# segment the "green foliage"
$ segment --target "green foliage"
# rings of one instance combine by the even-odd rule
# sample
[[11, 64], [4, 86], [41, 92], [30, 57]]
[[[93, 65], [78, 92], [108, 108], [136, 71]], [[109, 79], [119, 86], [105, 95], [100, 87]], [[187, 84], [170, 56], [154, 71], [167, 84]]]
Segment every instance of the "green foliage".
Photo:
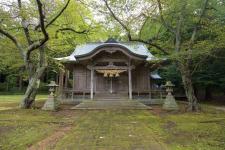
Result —
[[[46, 58], [48, 62], [48, 67], [50, 70], [57, 71], [59, 67], [63, 67], [58, 63], [52, 58], [67, 56], [73, 52], [75, 47], [79, 44], [98, 40], [102, 40], [107, 38], [107, 34], [103, 27], [93, 19], [93, 16], [90, 10], [83, 4], [79, 2], [71, 0], [67, 8], [57, 20], [51, 25], [47, 29], [50, 38], [45, 47], [46, 54]], [[36, 27], [39, 15], [38, 14], [36, 1], [31, 0], [24, 3], [22, 0], [22, 9], [19, 15], [15, 13], [19, 12], [17, 2], [13, 3], [9, 2], [10, 6], [0, 5], [1, 18], [0, 16], [1, 28], [7, 31], [16, 37], [23, 47], [27, 46], [27, 42], [20, 22], [21, 17], [24, 17], [30, 33], [31, 39], [34, 41], [39, 40], [39, 38], [43, 36]], [[23, 76], [23, 80], [28, 80], [27, 75], [27, 70], [24, 70], [24, 61], [21, 57], [17, 49], [12, 42], [5, 37], [0, 34], [0, 74], [8, 75], [16, 77]], [[42, 1], [44, 8], [46, 23], [57, 15], [64, 5], [66, 1], [57, 0], [53, 2], [51, 1]], [[33, 51], [31, 56], [31, 60], [35, 68], [39, 63], [39, 55], [38, 51]], [[15, 19], [15, 15], [18, 15], [20, 19]], [[12, 81], [9, 76], [7, 81]], [[11, 86], [16, 87], [16, 82]], [[68, 28], [72, 30], [61, 30]]]
[[223, 52], [224, 51], [222, 51], [217, 54], [217, 57], [211, 57], [205, 61], [205, 63], [198, 67], [200, 68], [195, 72], [193, 77], [194, 81], [195, 84], [202, 87], [209, 87], [223, 91], [225, 90], [225, 76], [224, 78], [225, 70], [225, 56]]
[[172, 65], [166, 66], [164, 67], [159, 69], [160, 75], [164, 81], [164, 84], [166, 81], [170, 81], [174, 84], [179, 88], [182, 87], [181, 82], [181, 77], [177, 68], [175, 64], [170, 64]]
[[[199, 25], [195, 42], [192, 48], [191, 56], [189, 50], [190, 38], [193, 32], [193, 28], [199, 20], [201, 10], [204, 0], [190, 0], [186, 1], [180, 0], [161, 0], [163, 8], [163, 15], [165, 20], [171, 27], [176, 28], [180, 15], [183, 14], [181, 29], [182, 39], [181, 49], [178, 53], [174, 51], [174, 46], [175, 40], [174, 35], [163, 26], [159, 15], [156, 1], [150, 0], [133, 0], [128, 3], [124, 0], [120, 1], [116, 0], [107, 0], [110, 6], [115, 14], [130, 30], [132, 37], [141, 39], [146, 41], [150, 40], [165, 49], [170, 54], [165, 56], [161, 51], [150, 45], [147, 45], [152, 53], [158, 57], [162, 57], [185, 64], [190, 54], [192, 60], [190, 69], [192, 73], [194, 84], [203, 87], [208, 85], [224, 89], [223, 66], [223, 51], [225, 48], [225, 22], [224, 18], [225, 10], [225, 5], [223, 0], [210, 0], [206, 13]], [[46, 45], [46, 49], [49, 69], [55, 72], [62, 66], [52, 58], [66, 56], [72, 53], [76, 45], [99, 40], [102, 41], [109, 37], [113, 37], [122, 40], [127, 40], [127, 36], [126, 32], [116, 20], [112, 18], [105, 6], [104, 2], [95, 0], [94, 1], [86, 0], [81, 2], [77, 1], [71, 1], [68, 7], [52, 26], [47, 27], [50, 39]], [[22, 76], [27, 80], [27, 74], [20, 69], [24, 67], [24, 63], [14, 45], [4, 37], [0, 35], [0, 73], [12, 76], [10, 77]], [[18, 28], [20, 25], [20, 20], [15, 18], [15, 14], [18, 10], [17, 9], [16, 3], [12, 3], [12, 7], [8, 9], [1, 5], [0, 10], [2, 22], [1, 27], [6, 28], [25, 46], [27, 43], [22, 29]], [[23, 4], [23, 9], [21, 13], [23, 17], [27, 18], [28, 22], [36, 23], [38, 16], [35, 0], [30, 0]], [[57, 0], [52, 3], [52, 1], [44, 1], [46, 20], [51, 20], [59, 11], [64, 5], [66, 1]], [[180, 87], [180, 77], [175, 65], [172, 65], [161, 70], [162, 77], [166, 80], [171, 80]], [[32, 39], [35, 40], [42, 36], [41, 33], [34, 30], [35, 25], [31, 24], [29, 27]], [[39, 56], [35, 51], [32, 55], [32, 60], [37, 64]], [[73, 30], [61, 30], [61, 29], [69, 28]], [[84, 34], [79, 32], [84, 31]], [[12, 81], [9, 76], [9, 81]]]

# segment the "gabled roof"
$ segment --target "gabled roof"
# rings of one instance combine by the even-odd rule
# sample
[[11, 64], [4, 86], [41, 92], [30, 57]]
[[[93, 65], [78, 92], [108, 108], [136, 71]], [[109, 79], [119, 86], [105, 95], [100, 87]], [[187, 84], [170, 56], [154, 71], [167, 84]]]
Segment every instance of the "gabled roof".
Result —
[[109, 46], [115, 46], [123, 47], [129, 50], [130, 53], [144, 57], [146, 57], [146, 59], [147, 61], [156, 59], [149, 51], [145, 45], [139, 42], [118, 42], [113, 39], [110, 39], [105, 42], [92, 43], [88, 43], [80, 45], [77, 46], [74, 51], [71, 55], [66, 57], [56, 58], [56, 60], [69, 61], [76, 61], [76, 57], [81, 57], [79, 56], [87, 55], [100, 47]]

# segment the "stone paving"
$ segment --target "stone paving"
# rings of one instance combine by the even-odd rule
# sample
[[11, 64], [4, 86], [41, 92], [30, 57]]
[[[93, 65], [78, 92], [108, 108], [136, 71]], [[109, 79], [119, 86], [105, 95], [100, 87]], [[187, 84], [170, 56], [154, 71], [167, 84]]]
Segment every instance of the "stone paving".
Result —
[[160, 121], [147, 110], [84, 110], [86, 111], [78, 110], [82, 112], [82, 116], [78, 121], [77, 119], [78, 124], [63, 138], [58, 142], [55, 148], [61, 150], [61, 149], [86, 150], [163, 150], [167, 149], [165, 145], [160, 138], [160, 132], [158, 132], [156, 124]]
[[84, 101], [77, 105], [71, 108], [72, 109], [104, 109], [137, 109], [142, 110], [151, 109], [151, 107], [149, 106], [147, 106], [135, 100], [117, 100], [111, 99], [113, 100], [107, 99], [108, 100], [101, 99], [103, 100], [100, 99], [96, 100], [88, 100]]

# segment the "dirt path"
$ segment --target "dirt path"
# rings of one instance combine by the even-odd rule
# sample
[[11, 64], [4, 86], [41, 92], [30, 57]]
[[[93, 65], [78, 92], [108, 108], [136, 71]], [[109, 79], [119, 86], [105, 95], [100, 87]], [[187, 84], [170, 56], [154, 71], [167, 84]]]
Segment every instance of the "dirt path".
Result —
[[44, 139], [37, 143], [38, 144], [33, 145], [26, 150], [38, 150], [53, 149], [58, 141], [63, 137], [71, 130], [71, 126], [65, 126], [67, 127], [62, 127], [58, 129], [58, 130], [48, 137]]

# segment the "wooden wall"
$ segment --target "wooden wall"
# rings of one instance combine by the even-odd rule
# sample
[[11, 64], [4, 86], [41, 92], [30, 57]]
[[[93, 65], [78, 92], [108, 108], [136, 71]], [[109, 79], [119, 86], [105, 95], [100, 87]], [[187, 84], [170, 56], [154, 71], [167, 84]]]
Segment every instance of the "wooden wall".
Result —
[[[149, 70], [147, 67], [143, 67], [143, 65], [139, 65], [133, 70], [132, 71], [132, 88], [134, 92], [140, 92], [150, 90]], [[90, 91], [90, 70], [88, 70], [86, 66], [76, 64], [76, 65], [73, 66], [74, 70], [74, 90], [77, 91], [86, 91], [86, 92]], [[99, 93], [105, 93], [110, 92], [110, 88], [111, 84], [110, 78], [106, 78], [102, 76], [104, 75], [96, 72], [94, 74], [94, 92]], [[113, 88], [113, 92], [118, 93], [124, 93], [128, 92], [128, 74], [129, 73], [125, 72], [120, 75], [121, 76], [116, 78], [112, 78]]]
[[132, 87], [134, 92], [139, 92], [146, 91], [150, 90], [150, 80], [149, 73], [150, 73], [148, 68], [143, 66], [145, 65], [143, 64], [139, 64], [141, 65], [136, 66], [134, 70], [132, 72]]
[[86, 66], [80, 65], [74, 65], [74, 90], [77, 91], [89, 91], [90, 89], [90, 70], [87, 69]]

